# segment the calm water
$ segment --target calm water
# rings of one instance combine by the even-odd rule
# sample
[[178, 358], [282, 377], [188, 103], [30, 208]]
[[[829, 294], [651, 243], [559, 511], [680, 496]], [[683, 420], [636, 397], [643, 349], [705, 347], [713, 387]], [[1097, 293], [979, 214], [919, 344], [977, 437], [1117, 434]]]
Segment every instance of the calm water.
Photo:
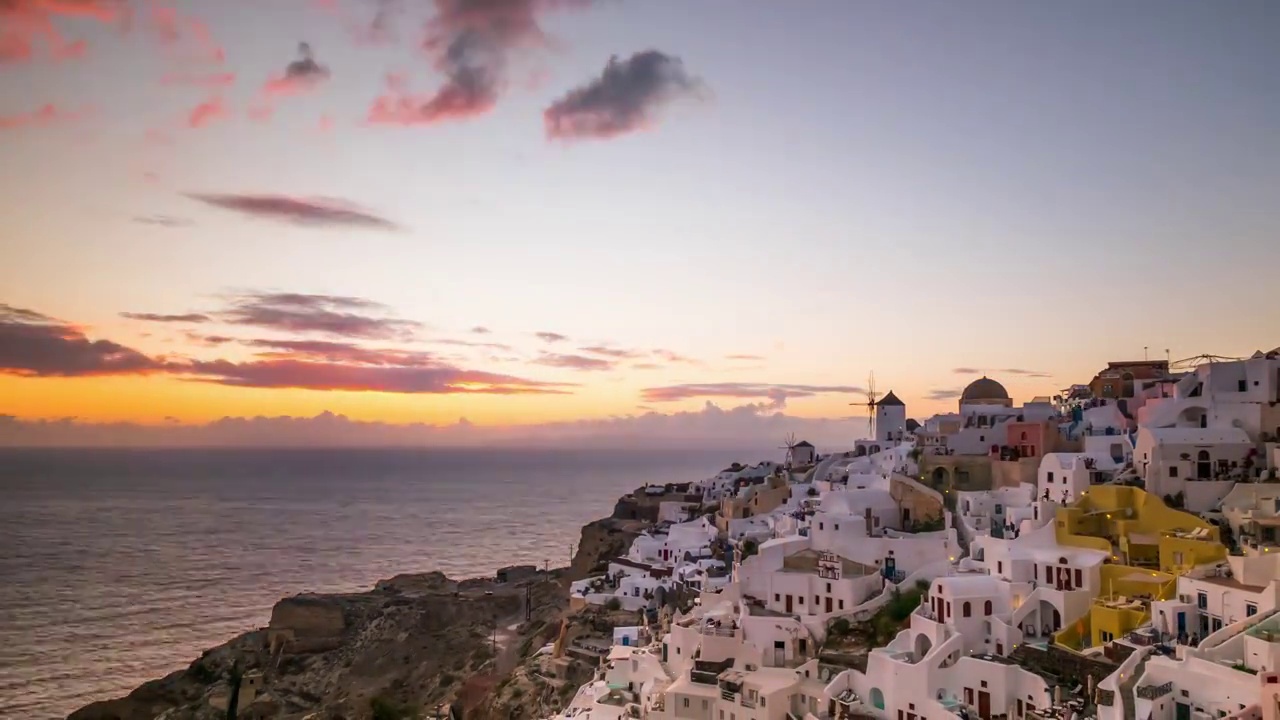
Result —
[[454, 577], [477, 576], [514, 563], [566, 565], [583, 523], [608, 514], [617, 496], [643, 483], [696, 480], [715, 473], [731, 458], [722, 452], [638, 452], [403, 450], [0, 451], [0, 718], [58, 718], [88, 702], [123, 694], [141, 682], [185, 666], [204, 649], [265, 623], [275, 600], [300, 591], [358, 591], [397, 573], [439, 569]]

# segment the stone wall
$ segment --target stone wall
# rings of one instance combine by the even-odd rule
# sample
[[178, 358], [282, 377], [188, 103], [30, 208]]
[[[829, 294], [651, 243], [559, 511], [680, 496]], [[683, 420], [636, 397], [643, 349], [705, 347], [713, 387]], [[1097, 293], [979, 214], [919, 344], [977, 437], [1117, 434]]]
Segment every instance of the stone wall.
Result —
[[289, 629], [296, 638], [341, 636], [346, 626], [342, 606], [330, 598], [297, 596], [281, 600], [273, 607], [269, 624], [269, 629]]
[[1051, 685], [1059, 682], [1068, 686], [1078, 685], [1087, 687], [1088, 679], [1092, 675], [1095, 685], [1116, 670], [1118, 664], [1100, 658], [1090, 657], [1053, 645], [1043, 648], [1024, 644], [1015, 649], [1010, 656], [1025, 668], [1038, 674], [1052, 676]]

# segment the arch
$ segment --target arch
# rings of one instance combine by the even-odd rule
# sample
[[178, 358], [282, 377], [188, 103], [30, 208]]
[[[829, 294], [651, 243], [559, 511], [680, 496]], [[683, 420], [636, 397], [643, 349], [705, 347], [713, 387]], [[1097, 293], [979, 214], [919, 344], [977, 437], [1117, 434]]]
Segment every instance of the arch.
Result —
[[876, 445], [872, 445], [870, 449], [871, 454], [876, 454], [881, 452], [881, 448], [878, 444]]
[[971, 616], [971, 603], [968, 601], [964, 601], [962, 605], [962, 616], [967, 618]]
[[984, 603], [984, 615], [989, 616], [993, 614], [993, 602], [990, 600], [986, 600]]
[[856, 449], [854, 453], [855, 457], [862, 457], [866, 455], [867, 451], [866, 446], [860, 445]]
[[1196, 478], [1203, 480], [1209, 480], [1212, 476], [1212, 464], [1209, 452], [1205, 450], [1201, 450], [1197, 454]]
[[915, 661], [919, 662], [924, 659], [932, 648], [932, 640], [924, 633], [917, 634], [913, 645]]
[[872, 705], [877, 709], [881, 710], [885, 709], [885, 704], [883, 692], [877, 687], [872, 687], [869, 694]]
[[939, 488], [948, 486], [950, 482], [950, 474], [946, 468], [941, 466], [934, 469], [931, 476], [934, 486]]
[[1021, 439], [1022, 441], [1026, 441], [1028, 439], [1028, 435], [1025, 431], [1021, 433]]

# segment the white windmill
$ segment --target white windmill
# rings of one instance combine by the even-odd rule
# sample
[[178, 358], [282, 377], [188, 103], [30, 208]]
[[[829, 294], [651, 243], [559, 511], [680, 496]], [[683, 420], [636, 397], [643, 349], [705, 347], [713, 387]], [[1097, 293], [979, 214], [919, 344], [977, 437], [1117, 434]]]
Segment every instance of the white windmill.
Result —
[[796, 437], [794, 433], [790, 433], [784, 437], [784, 445], [779, 448], [786, 450], [785, 462], [785, 466], [789, 469], [794, 465], [795, 449], [797, 445]]
[[878, 397], [875, 385], [875, 378], [873, 370], [869, 375], [868, 384], [865, 392], [867, 398], [866, 402], [850, 403], [851, 407], [860, 405], [866, 407], [868, 415], [869, 438], [876, 439], [875, 427], [876, 413], [876, 408]]

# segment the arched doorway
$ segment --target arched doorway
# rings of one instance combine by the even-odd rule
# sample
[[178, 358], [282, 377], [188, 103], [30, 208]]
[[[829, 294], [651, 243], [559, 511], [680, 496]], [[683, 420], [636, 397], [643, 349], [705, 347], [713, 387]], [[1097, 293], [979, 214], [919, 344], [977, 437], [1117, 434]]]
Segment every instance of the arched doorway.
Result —
[[1197, 465], [1196, 476], [1198, 479], [1205, 480], [1211, 479], [1212, 473], [1212, 464], [1208, 451], [1202, 450], [1197, 453]]
[[883, 693], [878, 687], [873, 687], [869, 694], [872, 705], [877, 709], [883, 710], [885, 707], [885, 703]]
[[944, 467], [938, 467], [933, 470], [931, 475], [932, 483], [935, 488], [941, 488], [946, 487], [949, 483], [949, 471]]
[[918, 633], [914, 642], [914, 658], [915, 662], [921, 662], [932, 648], [932, 641], [928, 636], [923, 633]]

